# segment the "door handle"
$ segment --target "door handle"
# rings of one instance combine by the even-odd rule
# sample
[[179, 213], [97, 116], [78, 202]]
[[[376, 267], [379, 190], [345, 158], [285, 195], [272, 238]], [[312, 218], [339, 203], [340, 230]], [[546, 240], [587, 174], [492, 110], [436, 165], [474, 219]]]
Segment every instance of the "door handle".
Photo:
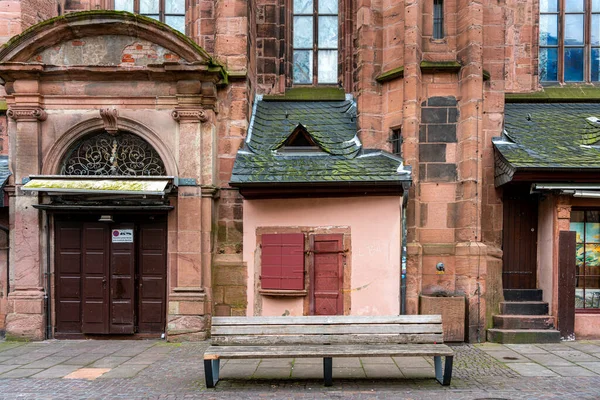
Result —
[[106, 286], [106, 282], [107, 282], [106, 278], [103, 278], [102, 283], [104, 289]]

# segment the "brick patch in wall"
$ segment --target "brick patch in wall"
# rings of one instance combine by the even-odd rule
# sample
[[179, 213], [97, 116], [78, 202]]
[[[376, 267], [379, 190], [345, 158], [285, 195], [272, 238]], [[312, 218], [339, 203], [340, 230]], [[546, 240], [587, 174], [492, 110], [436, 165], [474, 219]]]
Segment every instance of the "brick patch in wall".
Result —
[[[425, 180], [431, 182], [449, 182], [457, 180], [457, 169], [455, 164], [445, 163], [430, 163], [426, 165]], [[421, 167], [419, 173], [421, 174]]]
[[421, 163], [428, 162], [446, 162], [446, 144], [419, 144], [419, 159]]
[[447, 124], [430, 124], [425, 126], [426, 130], [426, 140], [424, 141], [430, 142], [457, 143], [456, 129], [456, 125], [453, 123], [449, 123]]

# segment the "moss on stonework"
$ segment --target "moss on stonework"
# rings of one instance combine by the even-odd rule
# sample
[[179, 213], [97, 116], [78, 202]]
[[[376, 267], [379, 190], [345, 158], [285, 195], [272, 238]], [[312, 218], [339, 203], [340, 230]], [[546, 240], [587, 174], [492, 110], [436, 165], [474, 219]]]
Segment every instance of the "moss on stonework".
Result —
[[421, 61], [420, 66], [421, 70], [441, 70], [458, 71], [462, 67], [460, 63], [456, 61]]
[[304, 88], [294, 88], [286, 90], [285, 95], [267, 95], [263, 96], [263, 101], [343, 101], [345, 98], [345, 94], [343, 90], [336, 87], [308, 87]]
[[563, 103], [568, 102], [600, 102], [600, 87], [569, 86], [571, 87], [546, 87], [541, 91], [529, 93], [525, 93], [505, 94], [505, 101], [508, 103], [518, 103], [522, 102], [526, 103], [537, 102], [544, 103], [559, 102]]
[[72, 189], [95, 190], [120, 191], [144, 191], [144, 182], [134, 181], [111, 181], [107, 180], [99, 181], [71, 181], [61, 180], [55, 181], [43, 180], [37, 181], [33, 180], [27, 183], [26, 188], [31, 189], [41, 189], [45, 188], [50, 189]]
[[6, 111], [8, 108], [6, 100], [2, 99], [0, 99], [0, 111]]
[[377, 82], [382, 83], [398, 78], [403, 76], [404, 72], [404, 67], [402, 66], [385, 72], [377, 76], [375, 79]]

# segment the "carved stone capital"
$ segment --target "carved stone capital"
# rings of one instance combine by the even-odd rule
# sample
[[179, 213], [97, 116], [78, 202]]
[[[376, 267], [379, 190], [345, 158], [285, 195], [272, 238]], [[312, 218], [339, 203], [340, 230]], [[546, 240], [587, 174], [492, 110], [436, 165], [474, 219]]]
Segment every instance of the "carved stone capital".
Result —
[[114, 108], [113, 109], [103, 108], [99, 111], [104, 124], [104, 128], [107, 133], [113, 136], [117, 134], [118, 130], [117, 126], [118, 116], [118, 110]]
[[45, 121], [47, 118], [47, 113], [43, 109], [39, 108], [10, 108], [7, 112], [7, 116], [12, 119], [16, 121]]
[[193, 121], [206, 122], [208, 119], [208, 115], [204, 110], [200, 109], [192, 109], [188, 110], [174, 110], [171, 114], [174, 120], [179, 122], [184, 121]]

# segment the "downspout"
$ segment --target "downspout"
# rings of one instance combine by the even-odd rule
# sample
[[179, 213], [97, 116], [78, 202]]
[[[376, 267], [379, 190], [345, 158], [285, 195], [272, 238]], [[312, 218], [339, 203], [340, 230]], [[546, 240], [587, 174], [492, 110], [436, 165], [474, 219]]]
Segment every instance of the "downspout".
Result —
[[46, 315], [46, 339], [52, 339], [52, 327], [51, 304], [51, 285], [50, 262], [50, 233], [49, 218], [49, 214], [46, 210], [46, 269], [45, 273], [46, 283], [46, 287], [44, 299], [45, 303]]
[[4, 247], [0, 248], [0, 250], [6, 250], [6, 295], [7, 297], [10, 292], [10, 269], [9, 271], [10, 261], [9, 257], [10, 255], [10, 233], [9, 228], [3, 225], [0, 225], [0, 230], [2, 230], [6, 235], [6, 247]]
[[408, 201], [408, 194], [406, 189], [402, 195], [401, 218], [401, 233], [402, 237], [401, 242], [401, 257], [400, 261], [401, 271], [401, 279], [400, 286], [401, 294], [400, 315], [406, 315], [406, 274], [407, 252], [407, 233], [406, 212], [406, 208]]

